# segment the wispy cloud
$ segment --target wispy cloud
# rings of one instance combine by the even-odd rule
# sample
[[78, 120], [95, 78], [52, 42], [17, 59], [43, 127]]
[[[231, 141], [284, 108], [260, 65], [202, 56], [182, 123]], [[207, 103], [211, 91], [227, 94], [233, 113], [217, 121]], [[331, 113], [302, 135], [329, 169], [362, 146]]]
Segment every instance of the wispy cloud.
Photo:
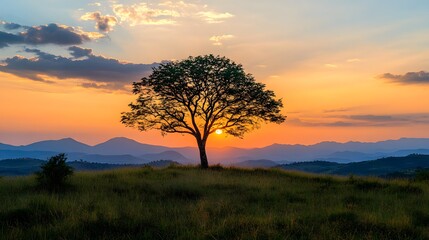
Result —
[[180, 17], [180, 13], [174, 10], [162, 9], [156, 8], [152, 8], [146, 3], [141, 3], [132, 5], [114, 4], [113, 6], [113, 10], [116, 16], [123, 22], [128, 22], [131, 26], [142, 25], [171, 25], [176, 23], [175, 18]]
[[99, 2], [93, 2], [95, 3], [90, 3], [87, 5], [91, 6], [95, 6], [100, 7], [101, 5], [101, 3]]
[[182, 1], [165, 1], [159, 4], [159, 6], [161, 6], [166, 7], [172, 9], [177, 9], [182, 12], [190, 10], [195, 10], [201, 8], [197, 4], [189, 3]]
[[234, 38], [234, 36], [232, 35], [215, 35], [217, 36], [213, 36], [208, 40], [212, 41], [213, 45], [218, 46], [219, 46], [223, 45], [223, 41], [228, 40]]
[[86, 32], [81, 29], [59, 24], [51, 23], [52, 24], [37, 26], [29, 27], [18, 25], [21, 27], [25, 27], [25, 31], [17, 33], [11, 33], [0, 31], [0, 48], [6, 47], [12, 44], [21, 44], [36, 45], [45, 44], [68, 45], [78, 45], [84, 42], [104, 37], [104, 35], [96, 32]]
[[141, 78], [151, 72], [152, 68], [158, 66], [158, 63], [146, 64], [138, 64], [122, 62], [116, 59], [99, 56], [93, 54], [91, 49], [79, 48], [81, 47], [73, 46], [68, 49], [72, 57], [64, 57], [51, 54], [35, 49], [25, 49], [25, 52], [34, 54], [36, 57], [29, 58], [17, 56], [3, 60], [3, 66], [0, 66], [0, 71], [12, 74], [17, 76], [34, 80], [47, 82], [43, 75], [58, 79], [81, 79], [91, 81], [83, 86], [86, 87], [91, 87], [115, 89], [121, 89], [126, 85]]
[[384, 115], [363, 114], [361, 115], [330, 115], [307, 117], [302, 117], [294, 119], [290, 121], [293, 124], [302, 126], [317, 127], [384, 127], [401, 126], [421, 124], [429, 124], [429, 113], [418, 113], [414, 114], [406, 114]]
[[403, 75], [396, 75], [389, 73], [382, 74], [379, 78], [388, 80], [388, 81], [400, 83], [405, 84], [429, 84], [429, 72], [421, 71], [419, 72], [409, 72]]
[[117, 18], [113, 16], [109, 15], [104, 15], [104, 16], [99, 12], [88, 12], [81, 16], [81, 20], [86, 20], [84, 21], [92, 20], [96, 22], [95, 28], [103, 32], [109, 32], [113, 30], [113, 28], [118, 22]]
[[141, 3], [128, 5], [117, 3], [112, 4], [112, 9], [115, 15], [121, 22], [126, 23], [132, 26], [141, 25], [172, 25], [179, 24], [179, 20], [184, 18], [199, 19], [207, 23], [221, 23], [228, 19], [229, 19], [235, 16], [228, 12], [219, 12], [208, 7], [208, 5], [204, 5], [192, 3], [188, 3], [184, 1], [165, 1], [158, 4]]
[[351, 110], [354, 108], [337, 108], [333, 109], [330, 109], [324, 110], [324, 113], [331, 113], [346, 112]]
[[197, 15], [198, 16], [202, 19], [208, 23], [221, 23], [230, 18], [235, 17], [232, 14], [227, 12], [223, 13], [212, 11], [200, 11], [202, 12], [198, 12]]

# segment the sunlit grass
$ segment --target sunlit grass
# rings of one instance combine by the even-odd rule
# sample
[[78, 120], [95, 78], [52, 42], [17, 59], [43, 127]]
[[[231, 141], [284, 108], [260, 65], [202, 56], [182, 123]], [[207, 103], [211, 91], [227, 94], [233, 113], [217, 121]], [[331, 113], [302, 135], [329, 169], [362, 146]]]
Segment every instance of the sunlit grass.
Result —
[[7, 178], [0, 178], [0, 239], [289, 239], [429, 239], [429, 186], [426, 182], [388, 181], [350, 177], [342, 178], [304, 174], [277, 170], [248, 170], [219, 168], [204, 170], [188, 167], [172, 167], [163, 169], [142, 168], [100, 172], [78, 173], [70, 179], [70, 187], [61, 193], [52, 194], [36, 188], [35, 177]]

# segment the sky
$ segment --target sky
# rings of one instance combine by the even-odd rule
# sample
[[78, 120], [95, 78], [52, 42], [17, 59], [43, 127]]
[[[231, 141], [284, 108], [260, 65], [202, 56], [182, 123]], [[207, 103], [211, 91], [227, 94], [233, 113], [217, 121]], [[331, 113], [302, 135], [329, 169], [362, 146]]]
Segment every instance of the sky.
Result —
[[79, 141], [92, 145], [120, 136], [151, 144], [171, 146], [195, 146], [195, 140], [190, 136], [174, 134], [164, 137], [157, 131], [142, 132], [123, 126], [120, 122], [121, 113], [128, 110], [128, 104], [135, 99], [130, 90], [131, 83], [151, 73], [151, 68], [164, 61], [179, 60], [192, 56], [211, 54], [225, 56], [240, 64], [260, 82], [282, 99], [287, 120], [281, 125], [267, 124], [239, 139], [224, 134], [211, 136], [208, 144], [212, 146], [261, 147], [273, 144], [311, 144], [323, 141], [376, 141], [406, 137], [429, 137], [429, 2], [425, 0], [369, 0], [355, 1], [333, 0], [307, 0], [303, 1], [281, 0], [254, 1], [244, 0], [201, 0], [167, 1], [106, 0], [102, 1], [2, 0], [0, 11], [0, 142], [18, 145], [43, 140], [71, 137]]

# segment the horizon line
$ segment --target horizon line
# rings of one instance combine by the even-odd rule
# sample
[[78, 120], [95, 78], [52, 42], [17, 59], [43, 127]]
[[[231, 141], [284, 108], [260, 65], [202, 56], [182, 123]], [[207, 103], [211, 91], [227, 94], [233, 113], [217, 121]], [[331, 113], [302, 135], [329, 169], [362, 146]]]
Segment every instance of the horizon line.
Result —
[[[324, 143], [336, 143], [340, 144], [355, 143], [377, 143], [389, 141], [396, 141], [410, 139], [415, 139], [422, 140], [429, 139], [429, 137], [401, 137], [396, 139], [387, 139], [376, 141], [355, 141], [351, 140], [347, 141], [338, 141], [326, 140], [318, 142], [312, 144], [286, 143], [274, 143], [267, 145], [259, 147], [236, 147], [232, 146], [214, 147], [207, 147], [210, 149], [237, 148], [242, 149], [260, 149], [276, 145], [302, 146], [312, 146]], [[17, 145], [4, 142], [0, 142], [0, 144], [3, 144], [15, 147], [21, 147], [26, 146], [37, 143], [49, 141], [56, 141], [67, 140], [69, 139], [79, 143], [90, 147], [94, 147], [101, 144], [108, 142], [115, 139], [124, 139], [133, 141], [142, 144], [154, 146], [159, 147], [163, 147], [176, 149], [181, 148], [196, 148], [196, 146], [187, 146], [175, 147], [163, 145], [153, 144], [142, 142], [131, 138], [125, 137], [113, 137], [95, 144], [89, 144], [71, 137], [64, 137], [57, 139], [52, 139], [38, 140], [28, 144], [23, 144]]]

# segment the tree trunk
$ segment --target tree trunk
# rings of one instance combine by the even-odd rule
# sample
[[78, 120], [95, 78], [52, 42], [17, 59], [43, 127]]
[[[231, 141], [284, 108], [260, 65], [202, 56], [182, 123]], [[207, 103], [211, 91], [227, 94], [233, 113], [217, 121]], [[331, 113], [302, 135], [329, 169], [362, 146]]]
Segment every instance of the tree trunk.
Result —
[[198, 144], [199, 151], [200, 155], [201, 164], [201, 168], [206, 169], [209, 167], [208, 162], [207, 154], [206, 151], [205, 146], [206, 148], [206, 142], [202, 140], [197, 140]]

